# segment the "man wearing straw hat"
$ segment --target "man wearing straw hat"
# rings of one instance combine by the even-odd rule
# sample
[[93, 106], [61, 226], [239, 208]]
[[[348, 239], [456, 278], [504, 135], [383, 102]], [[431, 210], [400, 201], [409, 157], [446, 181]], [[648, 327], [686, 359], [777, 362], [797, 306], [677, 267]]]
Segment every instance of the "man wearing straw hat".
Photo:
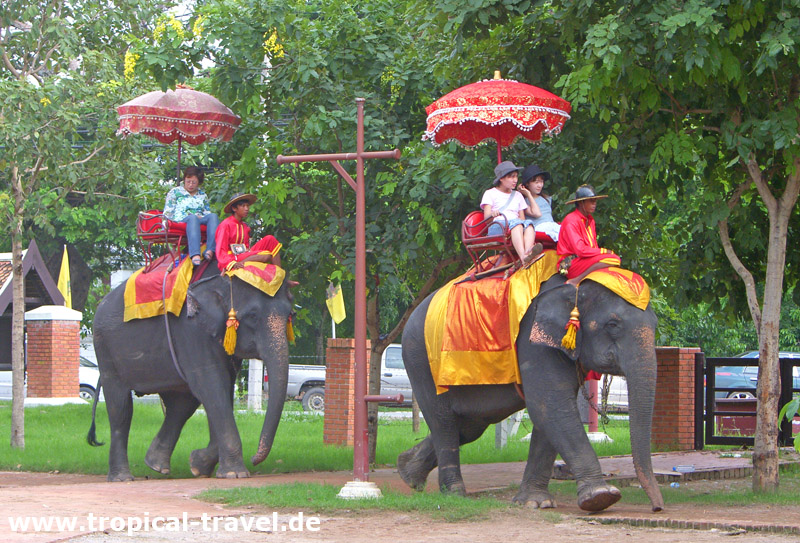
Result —
[[280, 266], [280, 259], [279, 252], [282, 245], [273, 235], [267, 235], [250, 247], [249, 226], [243, 222], [249, 213], [249, 208], [257, 199], [256, 195], [245, 193], [236, 193], [224, 208], [224, 212], [231, 215], [221, 222], [216, 232], [216, 255], [219, 268], [221, 272], [243, 267], [243, 262], [247, 261], [269, 263]]
[[598, 247], [596, 229], [593, 214], [596, 208], [598, 199], [608, 197], [604, 195], [597, 196], [592, 186], [582, 185], [576, 191], [572, 199], [565, 204], [575, 203], [575, 210], [566, 215], [561, 224], [557, 248], [557, 253], [559, 257], [559, 271], [569, 279], [580, 276], [588, 271], [592, 267], [620, 266], [621, 258], [607, 249]]

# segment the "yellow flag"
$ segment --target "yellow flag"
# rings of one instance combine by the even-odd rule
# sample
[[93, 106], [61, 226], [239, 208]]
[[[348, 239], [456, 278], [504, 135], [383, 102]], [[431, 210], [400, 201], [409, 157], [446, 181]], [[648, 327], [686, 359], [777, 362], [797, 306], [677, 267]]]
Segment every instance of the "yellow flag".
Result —
[[58, 289], [64, 297], [64, 304], [67, 308], [71, 308], [71, 292], [70, 275], [67, 250], [66, 244], [64, 246], [64, 251], [57, 285]]
[[340, 285], [335, 287], [330, 282], [328, 289], [327, 288], [326, 304], [332, 317], [334, 322], [338, 324], [346, 318], [345, 306], [342, 291]]

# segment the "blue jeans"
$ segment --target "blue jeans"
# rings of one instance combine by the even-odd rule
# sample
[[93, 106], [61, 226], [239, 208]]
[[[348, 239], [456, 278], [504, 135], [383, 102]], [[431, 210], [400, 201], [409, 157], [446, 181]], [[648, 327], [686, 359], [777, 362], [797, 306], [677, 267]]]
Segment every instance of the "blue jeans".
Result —
[[[491, 223], [486, 234], [492, 236], [498, 236], [503, 234], [503, 227], [507, 221], [502, 220]], [[509, 232], [515, 227], [519, 225], [523, 225], [523, 230], [529, 227], [533, 227], [533, 221], [527, 219], [523, 220], [517, 219], [511, 219], [508, 223], [508, 230]]]
[[207, 249], [215, 253], [215, 236], [216, 230], [219, 224], [219, 219], [216, 214], [211, 213], [199, 218], [194, 214], [186, 217], [182, 222], [186, 224], [186, 232], [188, 244], [189, 256], [200, 255], [201, 237], [200, 226], [204, 223], [207, 227]]

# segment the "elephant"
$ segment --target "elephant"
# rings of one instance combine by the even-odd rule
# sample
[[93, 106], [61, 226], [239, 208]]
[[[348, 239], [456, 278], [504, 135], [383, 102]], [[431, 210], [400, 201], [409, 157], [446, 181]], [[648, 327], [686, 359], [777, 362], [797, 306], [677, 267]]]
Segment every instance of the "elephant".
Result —
[[[512, 501], [535, 508], [551, 508], [557, 505], [548, 488], [556, 455], [560, 454], [576, 477], [579, 508], [589, 511], [601, 511], [620, 499], [620, 490], [604, 481], [600, 464], [584, 430], [577, 407], [577, 392], [587, 370], [625, 376], [628, 384], [632, 455], [638, 480], [650, 499], [653, 511], [660, 511], [665, 506], [652, 469], [650, 440], [657, 371], [654, 339], [657, 319], [650, 306], [644, 310], [638, 309], [605, 287], [590, 280], [583, 281], [578, 288], [557, 274], [545, 282], [524, 315], [516, 343], [524, 399], [518, 394], [515, 384], [452, 386], [445, 392], [437, 395], [426, 350], [424, 335], [425, 319], [432, 295], [422, 302], [411, 315], [403, 333], [403, 359], [414, 391], [430, 432], [426, 438], [398, 457], [398, 469], [402, 479], [415, 490], [424, 490], [429, 473], [438, 465], [440, 490], [465, 495], [460, 465], [459, 446], [479, 439], [487, 427], [526, 407], [533, 423], [530, 449], [520, 488]], [[560, 346], [566, 325], [576, 301], [580, 314], [580, 325], [573, 351]]]
[[[256, 454], [251, 458], [254, 466], [264, 460], [270, 452], [283, 408], [288, 374], [287, 322], [293, 310], [293, 297], [289, 288], [295, 284], [286, 279], [272, 298], [239, 278], [220, 275], [213, 263], [204, 277], [189, 286], [186, 300], [179, 316], [169, 315], [168, 319], [177, 367], [173, 361], [163, 316], [123, 321], [125, 284], [121, 285], [107, 295], [97, 307], [94, 322], [94, 342], [110, 425], [110, 441], [108, 481], [128, 481], [133, 479], [129, 468], [127, 446], [132, 414], [132, 394], [159, 394], [165, 407], [165, 417], [145, 456], [145, 464], [159, 473], [169, 474], [171, 455], [185, 423], [199, 405], [203, 405], [208, 418], [210, 439], [207, 448], [191, 451], [190, 466], [194, 476], [210, 476], [218, 463], [216, 476], [222, 478], [249, 477], [243, 458], [242, 444], [233, 415], [233, 389], [236, 376], [245, 357], [263, 360], [270, 379], [271, 392]], [[223, 343], [230, 306], [235, 308], [239, 322], [236, 346], [232, 355], [226, 354]], [[94, 412], [88, 438], [90, 444], [96, 445]]]

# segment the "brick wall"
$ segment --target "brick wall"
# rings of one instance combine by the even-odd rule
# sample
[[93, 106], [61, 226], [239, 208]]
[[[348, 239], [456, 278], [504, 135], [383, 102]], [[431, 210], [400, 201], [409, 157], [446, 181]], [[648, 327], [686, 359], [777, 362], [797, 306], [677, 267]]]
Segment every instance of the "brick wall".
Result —
[[651, 439], [654, 450], [690, 450], [694, 448], [694, 388], [695, 370], [694, 363], [695, 353], [701, 352], [699, 348], [658, 347], [656, 351], [658, 365], [656, 394]]
[[[354, 426], [355, 368], [355, 340], [351, 338], [329, 338], [327, 343], [326, 358], [325, 407], [323, 443], [345, 446], [353, 446]], [[369, 353], [371, 342], [367, 341], [367, 353]], [[369, 369], [367, 360], [367, 382]]]
[[79, 387], [79, 377], [78, 373], [80, 341], [80, 321], [68, 320], [28, 320], [27, 325], [27, 377], [28, 383], [27, 398], [77, 398]]

